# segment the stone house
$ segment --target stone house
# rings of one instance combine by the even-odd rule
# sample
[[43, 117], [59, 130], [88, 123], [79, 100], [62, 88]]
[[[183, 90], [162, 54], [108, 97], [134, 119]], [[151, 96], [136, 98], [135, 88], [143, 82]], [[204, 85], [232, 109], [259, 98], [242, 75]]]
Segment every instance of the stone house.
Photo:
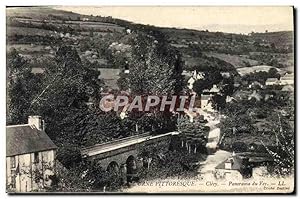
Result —
[[6, 127], [6, 186], [8, 192], [23, 192], [40, 191], [51, 185], [51, 177], [54, 173], [56, 149], [56, 146], [44, 131], [44, 122], [40, 116], [29, 116], [28, 120], [28, 124], [12, 125]]

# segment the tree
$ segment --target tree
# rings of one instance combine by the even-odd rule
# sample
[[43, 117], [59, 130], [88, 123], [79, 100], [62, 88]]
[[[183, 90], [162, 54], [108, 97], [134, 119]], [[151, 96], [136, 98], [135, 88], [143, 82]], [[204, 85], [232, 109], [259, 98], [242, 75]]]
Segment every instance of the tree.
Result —
[[20, 55], [18, 53], [14, 48], [7, 55], [7, 113], [7, 124], [19, 124], [26, 123], [28, 115], [31, 113], [30, 106], [30, 102], [35, 94], [40, 90], [41, 80], [40, 76], [31, 73], [31, 68], [27, 60]]
[[201, 94], [204, 89], [209, 89], [215, 84], [217, 84], [221, 82], [223, 78], [220, 73], [221, 72], [216, 70], [214, 71], [209, 71], [205, 72], [204, 79], [198, 80], [194, 83], [194, 89], [197, 94]]
[[[275, 165], [275, 172], [281, 174], [286, 175], [292, 173], [294, 168], [294, 130], [291, 125], [294, 119], [294, 107], [293, 102], [289, 96], [279, 91], [272, 91], [266, 90], [261, 94], [274, 96], [268, 99], [259, 101], [244, 100], [228, 103], [222, 113], [227, 116], [221, 120], [221, 131], [223, 134], [220, 142], [222, 147], [231, 146], [244, 151], [248, 150], [249, 142], [261, 142], [262, 151], [268, 153], [273, 157]], [[260, 130], [261, 125], [265, 126], [264, 129]]]
[[[269, 78], [278, 78], [279, 79], [280, 78], [280, 74], [278, 72], [276, 68], [270, 68], [268, 72]], [[274, 64], [275, 66], [277, 65], [275, 64]]]
[[146, 62], [135, 61], [130, 65], [129, 86], [134, 93], [139, 94], [151, 94], [164, 95], [173, 94], [175, 91], [176, 79], [172, 77], [174, 77], [174, 69], [172, 68], [166, 63], [156, 57], [155, 55], [151, 54]]
[[77, 192], [104, 191], [104, 187], [107, 187], [106, 191], [113, 191], [117, 189], [121, 186], [119, 177], [113, 174], [106, 171], [105, 169], [98, 165], [88, 161], [82, 161], [75, 166], [69, 169], [65, 169], [64, 167], [60, 166], [57, 170], [56, 175], [52, 178], [56, 179], [54, 184], [52, 185], [52, 189], [48, 191], [63, 192]]
[[174, 94], [180, 92], [182, 88], [182, 80], [181, 76], [182, 70], [182, 65], [181, 56], [175, 51], [171, 49], [171, 47], [164, 43], [160, 40], [145, 34], [139, 33], [137, 37], [132, 42], [132, 58], [129, 62], [128, 65], [130, 72], [128, 75], [129, 84], [128, 86], [134, 94], [146, 94], [169, 95]]
[[[276, 139], [276, 147], [271, 148], [267, 146], [267, 144], [263, 142], [262, 143], [265, 147], [268, 153], [274, 158], [275, 166], [275, 173], [282, 175], [288, 175], [294, 173], [295, 153], [295, 133], [293, 128], [290, 123], [295, 121], [293, 117], [288, 117], [282, 114], [282, 112], [270, 112], [266, 120], [273, 124], [269, 127], [271, 132], [273, 132]], [[285, 107], [286, 111], [290, 113], [294, 116], [294, 105], [291, 100], [289, 106]]]
[[41, 90], [31, 101], [31, 108], [35, 113], [43, 116], [47, 122], [47, 133], [52, 139], [57, 140], [59, 135], [63, 134], [64, 130], [70, 131], [71, 135], [73, 132], [69, 129], [65, 129], [74, 123], [74, 117], [82, 117], [81, 115], [86, 113], [85, 108], [85, 103], [91, 98], [97, 99], [101, 85], [97, 78], [98, 78], [97, 72], [83, 66], [76, 50], [69, 47], [61, 47], [56, 54], [55, 60], [52, 65], [48, 66], [46, 69], [44, 78], [41, 86]]
[[[198, 57], [199, 60], [199, 64], [191, 68], [191, 70], [196, 70], [196, 71], [204, 73], [204, 78], [200, 80], [197, 80], [194, 85], [194, 89], [197, 94], [201, 94], [204, 89], [209, 89], [215, 84], [219, 84], [223, 82], [223, 86], [224, 85], [228, 84], [229, 86], [233, 85], [232, 79], [235, 74], [237, 74], [237, 72], [235, 68], [230, 64], [222, 60], [213, 57], [209, 57], [205, 55], [201, 55], [202, 56]], [[227, 78], [226, 76], [226, 78], [221, 75], [221, 72], [227, 72], [229, 73], [231, 77]]]
[[[148, 96], [146, 95], [168, 96], [175, 95], [182, 91], [182, 64], [181, 55], [167, 44], [165, 40], [164, 35], [159, 32], [151, 32], [151, 34], [147, 34], [140, 32], [131, 40], [132, 51], [131, 57], [128, 61], [129, 74], [122, 75], [118, 82], [121, 89], [129, 89], [133, 95], [141, 95]], [[175, 121], [172, 114], [165, 112], [158, 113], [157, 111], [148, 114], [142, 113], [143, 114], [134, 113], [130, 114], [130, 118], [137, 120], [140, 126], [145, 129], [153, 129], [149, 131], [164, 132], [175, 128]]]
[[221, 138], [219, 142], [221, 147], [225, 147], [231, 149], [231, 147], [234, 143], [238, 141], [241, 142], [246, 140], [240, 140], [237, 138], [242, 137], [248, 138], [247, 137], [257, 136], [255, 131], [255, 127], [253, 126], [254, 122], [254, 119], [250, 116], [249, 115], [249, 110], [252, 110], [256, 103], [248, 100], [240, 100], [242, 101], [228, 103], [222, 113], [226, 116], [225, 117], [221, 119], [220, 128], [222, 133]]
[[265, 81], [269, 78], [280, 78], [280, 74], [278, 72], [276, 68], [270, 68], [268, 72], [266, 71], [252, 72], [249, 74], [245, 74], [247, 75], [243, 76], [243, 80], [251, 82], [256, 81], [260, 82], [261, 84], [265, 84]]
[[271, 47], [272, 49], [276, 49], [276, 45], [273, 43], [271, 43]]
[[217, 94], [213, 96], [212, 99], [212, 107], [217, 110], [223, 109], [225, 107], [226, 103], [226, 95], [223, 95]]
[[182, 117], [178, 119], [178, 124], [177, 126], [180, 133], [181, 139], [184, 142], [188, 143], [188, 150], [190, 154], [191, 152], [191, 147], [194, 146], [193, 150], [197, 152], [197, 149], [205, 147], [207, 142], [209, 127], [205, 126], [205, 122], [203, 121], [198, 117], [199, 118], [194, 118], [194, 122], [190, 122], [186, 117]]

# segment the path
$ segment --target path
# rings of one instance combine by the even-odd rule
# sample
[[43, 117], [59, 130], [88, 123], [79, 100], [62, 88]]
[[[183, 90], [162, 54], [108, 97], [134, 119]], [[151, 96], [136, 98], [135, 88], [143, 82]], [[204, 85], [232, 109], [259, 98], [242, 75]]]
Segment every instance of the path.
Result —
[[201, 165], [199, 169], [199, 173], [204, 174], [212, 173], [215, 169], [216, 166], [221, 163], [227, 159], [231, 156], [231, 153], [227, 151], [221, 150], [219, 150], [214, 153], [215, 154], [209, 155], [208, 155], [207, 159], [203, 162], [201, 162]]

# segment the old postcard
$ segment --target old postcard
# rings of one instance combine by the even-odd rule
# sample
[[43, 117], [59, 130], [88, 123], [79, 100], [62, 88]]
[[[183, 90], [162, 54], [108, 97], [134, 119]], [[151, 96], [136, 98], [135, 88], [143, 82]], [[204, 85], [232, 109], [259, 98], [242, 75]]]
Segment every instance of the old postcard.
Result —
[[191, 7], [177, 6], [120, 7], [98, 6], [37, 6], [33, 7], [6, 7], [6, 64], [7, 89], [6, 148], [6, 189], [8, 193], [145, 193], [194, 193], [198, 194], [235, 193], [295, 193], [295, 128], [294, 21], [294, 8], [290, 6]]

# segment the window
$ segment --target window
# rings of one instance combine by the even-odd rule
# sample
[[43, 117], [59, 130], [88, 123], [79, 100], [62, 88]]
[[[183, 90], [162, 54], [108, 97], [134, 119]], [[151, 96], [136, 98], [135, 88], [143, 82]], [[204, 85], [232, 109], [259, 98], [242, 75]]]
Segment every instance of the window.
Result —
[[45, 153], [44, 154], [43, 152], [42, 157], [43, 162], [47, 163], [48, 161], [49, 152]]
[[39, 163], [39, 153], [37, 152], [34, 153], [34, 158], [33, 162], [35, 163]]
[[11, 168], [16, 168], [16, 160], [15, 156], [11, 157], [10, 160]]

